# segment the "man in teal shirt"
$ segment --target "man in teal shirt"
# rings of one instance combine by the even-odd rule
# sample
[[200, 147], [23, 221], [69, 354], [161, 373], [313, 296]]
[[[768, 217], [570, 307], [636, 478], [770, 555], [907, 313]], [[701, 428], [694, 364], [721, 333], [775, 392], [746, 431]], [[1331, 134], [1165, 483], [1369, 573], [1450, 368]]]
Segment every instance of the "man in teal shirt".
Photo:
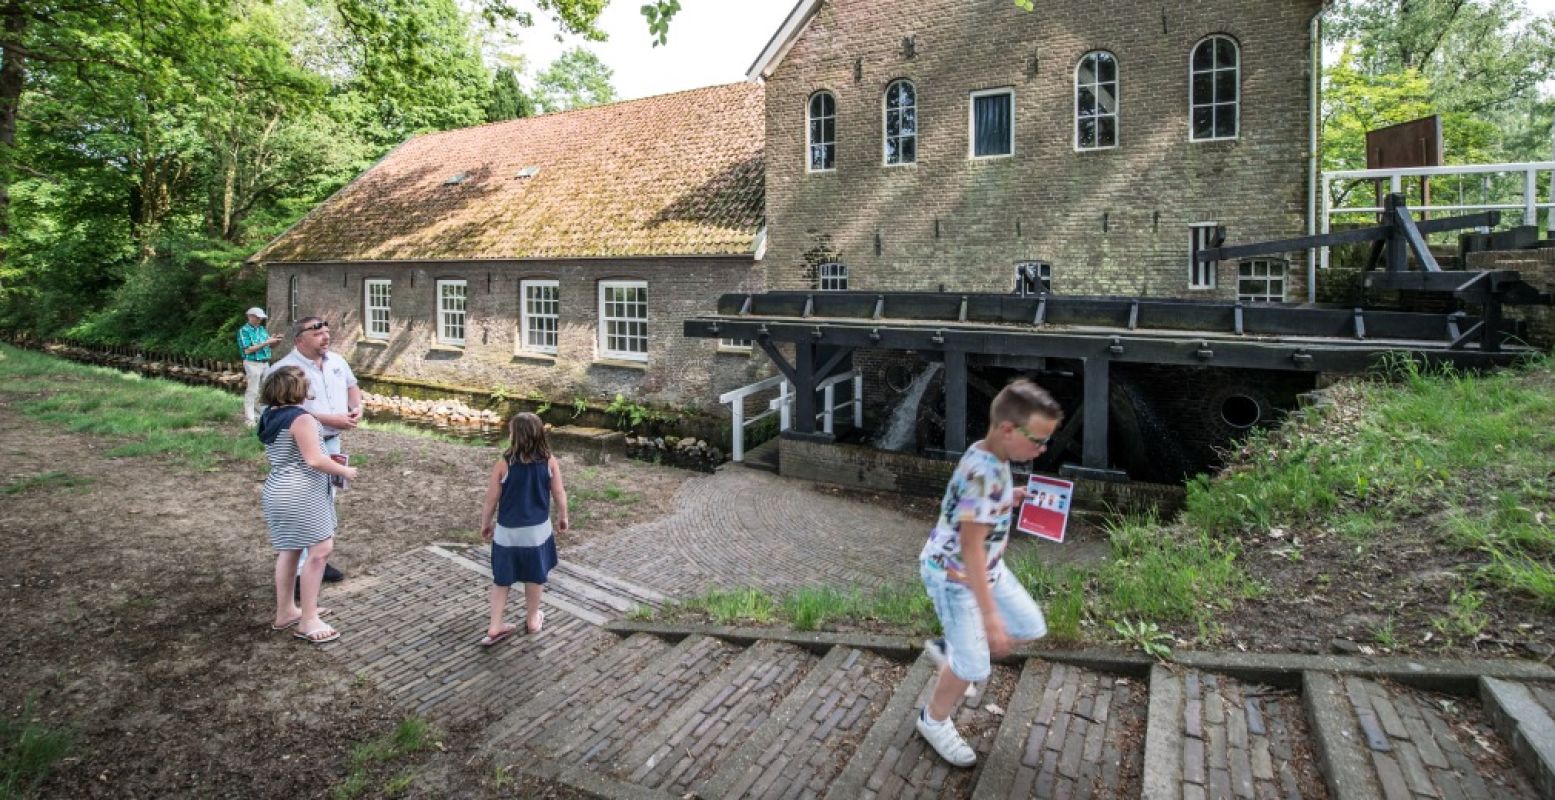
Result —
[[268, 367], [271, 356], [270, 347], [280, 341], [280, 336], [270, 336], [264, 325], [267, 315], [262, 308], [254, 307], [246, 311], [247, 323], [239, 329], [237, 337], [243, 361], [247, 385], [244, 400], [244, 412], [247, 425], [252, 426], [257, 424], [258, 416], [256, 407], [262, 381]]

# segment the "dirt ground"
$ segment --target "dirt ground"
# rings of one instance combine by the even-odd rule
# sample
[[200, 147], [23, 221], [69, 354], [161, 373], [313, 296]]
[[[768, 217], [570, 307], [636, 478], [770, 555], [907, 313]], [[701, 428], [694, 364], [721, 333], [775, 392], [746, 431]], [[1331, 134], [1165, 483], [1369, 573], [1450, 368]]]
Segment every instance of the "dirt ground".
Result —
[[[327, 796], [349, 771], [352, 747], [392, 732], [405, 715], [327, 656], [287, 634], [271, 633], [273, 559], [260, 512], [260, 462], [234, 462], [201, 474], [158, 459], [104, 457], [110, 440], [61, 432], [16, 413], [13, 394], [0, 397], [0, 487], [55, 470], [90, 480], [77, 485], [47, 484], [0, 494], [0, 531], [7, 553], [1, 561], [0, 696], [5, 718], [20, 719], [26, 706], [41, 724], [75, 731], [76, 745], [41, 790], [48, 797]], [[385, 557], [436, 541], [474, 541], [484, 476], [497, 450], [365, 430], [347, 435], [349, 452], [364, 457], [359, 480], [341, 497], [336, 566], [360, 575]], [[584, 495], [573, 532], [559, 536], [560, 546], [619, 530], [636, 519], [658, 516], [690, 473], [633, 462], [586, 468], [563, 456], [570, 492]], [[469, 765], [478, 738], [473, 731], [441, 731], [433, 747], [382, 769], [418, 775], [407, 796], [573, 796], [553, 787], [500, 780], [491, 768]]]

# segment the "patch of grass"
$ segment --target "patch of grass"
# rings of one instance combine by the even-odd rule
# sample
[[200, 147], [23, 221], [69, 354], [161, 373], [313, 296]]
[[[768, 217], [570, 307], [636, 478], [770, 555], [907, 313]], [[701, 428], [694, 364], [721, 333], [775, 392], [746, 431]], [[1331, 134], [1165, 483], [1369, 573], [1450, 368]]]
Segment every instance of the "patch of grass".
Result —
[[1373, 628], [1371, 632], [1373, 641], [1383, 648], [1394, 649], [1399, 645], [1393, 617], [1389, 616], [1379, 625]]
[[719, 624], [732, 625], [744, 622], [771, 623], [776, 617], [777, 604], [768, 593], [753, 588], [728, 590], [712, 590], [702, 595], [671, 604], [674, 608], [701, 612], [706, 614]]
[[1378, 534], [1391, 520], [1386, 518], [1383, 512], [1377, 509], [1367, 508], [1363, 509], [1346, 511], [1333, 522], [1335, 530], [1349, 540], [1358, 544], [1367, 544], [1375, 540]]
[[70, 431], [127, 440], [109, 451], [110, 456], [168, 455], [194, 469], [208, 469], [225, 459], [257, 459], [262, 449], [256, 437], [241, 432], [236, 425], [242, 398], [213, 388], [188, 386], [171, 381], [151, 379], [106, 368], [76, 364], [41, 354], [0, 345], [6, 357], [0, 361], [0, 385], [12, 391], [32, 394], [15, 404], [27, 416]]
[[[390, 732], [354, 747], [351, 756], [351, 770], [345, 779], [334, 787], [333, 796], [336, 800], [349, 800], [359, 796], [373, 785], [372, 774], [389, 763], [433, 746], [437, 733], [431, 725], [421, 718], [412, 716], [404, 719]], [[381, 788], [384, 795], [393, 795], [405, 791], [415, 779], [415, 771], [407, 770], [385, 782]]]
[[1451, 639], [1466, 638], [1471, 639], [1479, 634], [1489, 622], [1489, 616], [1481, 610], [1486, 598], [1482, 592], [1469, 589], [1452, 591], [1446, 612], [1432, 620], [1432, 625], [1439, 632]]
[[65, 488], [78, 488], [88, 486], [94, 482], [93, 478], [75, 475], [64, 471], [50, 471], [34, 475], [25, 476], [16, 480], [0, 489], [0, 493], [11, 495], [19, 494], [36, 489]]
[[0, 719], [0, 797], [22, 797], [31, 795], [46, 778], [55, 763], [68, 754], [73, 746], [74, 736], [70, 731], [48, 728], [33, 718], [33, 704], [27, 702], [19, 719]]
[[1238, 549], [1235, 542], [1198, 532], [1181, 525], [1164, 529], [1153, 516], [1117, 518], [1106, 525], [1111, 542], [1111, 558], [1093, 572], [1094, 593], [1092, 614], [1099, 617], [1138, 618], [1160, 622], [1187, 622], [1196, 625], [1206, 624], [1215, 612], [1229, 607], [1237, 600], [1257, 595], [1258, 589], [1237, 563]]
[[613, 510], [634, 506], [642, 500], [641, 492], [627, 490], [616, 484], [608, 483], [597, 488], [585, 485], [597, 474], [585, 469], [580, 471], [578, 478], [569, 486], [568, 499], [569, 521], [575, 526], [582, 527], [602, 516], [607, 516]]

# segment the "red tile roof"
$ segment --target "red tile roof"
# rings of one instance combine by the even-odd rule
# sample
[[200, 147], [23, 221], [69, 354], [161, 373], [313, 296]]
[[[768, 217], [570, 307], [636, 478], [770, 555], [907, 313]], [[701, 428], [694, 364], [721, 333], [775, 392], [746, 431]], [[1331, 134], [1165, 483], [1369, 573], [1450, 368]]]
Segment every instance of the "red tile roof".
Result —
[[[756, 84], [737, 83], [415, 137], [407, 141], [256, 254], [255, 261], [555, 258], [622, 256], [750, 254], [763, 219], [763, 89]], [[533, 177], [516, 177], [525, 167], [539, 167]], [[461, 173], [467, 177], [455, 185], [448, 180]]]

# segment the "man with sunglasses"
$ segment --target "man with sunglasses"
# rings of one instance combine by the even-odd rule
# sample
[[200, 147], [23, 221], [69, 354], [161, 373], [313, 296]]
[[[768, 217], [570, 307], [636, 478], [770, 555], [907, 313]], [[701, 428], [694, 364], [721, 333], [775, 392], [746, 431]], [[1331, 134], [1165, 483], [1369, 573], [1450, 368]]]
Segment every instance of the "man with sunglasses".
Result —
[[[318, 421], [324, 438], [324, 448], [329, 455], [342, 453], [341, 432], [354, 429], [362, 417], [362, 397], [357, 381], [345, 358], [330, 351], [331, 333], [328, 322], [318, 316], [305, 316], [295, 321], [292, 326], [293, 350], [270, 366], [269, 373], [288, 365], [299, 367], [308, 379], [308, 396], [301, 406]], [[331, 582], [343, 580], [343, 572], [327, 564], [323, 580]]]

